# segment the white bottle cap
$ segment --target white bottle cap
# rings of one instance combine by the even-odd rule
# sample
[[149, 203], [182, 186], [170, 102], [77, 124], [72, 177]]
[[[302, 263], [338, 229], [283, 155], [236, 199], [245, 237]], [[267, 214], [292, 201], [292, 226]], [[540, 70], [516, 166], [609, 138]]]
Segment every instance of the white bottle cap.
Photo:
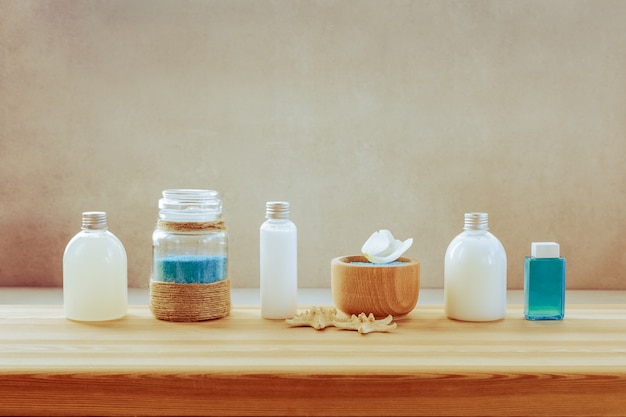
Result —
[[554, 242], [532, 242], [531, 247], [531, 256], [537, 258], [560, 258], [560, 247], [558, 243]]

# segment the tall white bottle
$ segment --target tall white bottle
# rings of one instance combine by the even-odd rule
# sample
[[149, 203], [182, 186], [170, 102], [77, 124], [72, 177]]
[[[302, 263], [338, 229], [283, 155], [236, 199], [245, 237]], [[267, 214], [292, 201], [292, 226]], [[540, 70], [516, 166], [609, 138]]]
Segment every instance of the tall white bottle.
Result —
[[127, 257], [124, 246], [118, 238], [107, 230], [107, 220], [105, 212], [83, 212], [82, 217], [82, 230], [70, 240], [65, 250], [63, 260], [63, 290], [65, 315], [69, 319], [83, 321], [101, 321], [117, 319], [126, 315], [128, 302], [127, 277]]
[[466, 321], [492, 321], [504, 318], [506, 311], [507, 269], [507, 260], [504, 248], [499, 240], [488, 231], [488, 213], [465, 213], [465, 219], [464, 232], [455, 237], [448, 246], [445, 256], [444, 273], [444, 295], [445, 313], [449, 318]]
[[289, 219], [290, 207], [288, 202], [266, 202], [266, 220], [260, 228], [260, 288], [261, 314], [263, 318], [272, 319], [282, 319], [291, 318], [297, 313], [297, 229], [294, 223]]

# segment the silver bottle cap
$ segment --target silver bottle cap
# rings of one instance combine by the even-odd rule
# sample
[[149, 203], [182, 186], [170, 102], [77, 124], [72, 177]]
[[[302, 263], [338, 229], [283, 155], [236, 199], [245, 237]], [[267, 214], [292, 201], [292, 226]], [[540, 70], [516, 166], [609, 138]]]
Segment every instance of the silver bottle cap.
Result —
[[464, 222], [464, 230], [468, 231], [469, 230], [488, 230], [488, 213], [473, 212], [469, 213], [465, 213]]
[[107, 229], [107, 219], [106, 212], [94, 211], [88, 212], [82, 212], [82, 230], [94, 230]]
[[274, 201], [270, 202], [266, 202], [266, 219], [288, 219], [290, 212], [290, 206], [289, 202], [281, 202]]

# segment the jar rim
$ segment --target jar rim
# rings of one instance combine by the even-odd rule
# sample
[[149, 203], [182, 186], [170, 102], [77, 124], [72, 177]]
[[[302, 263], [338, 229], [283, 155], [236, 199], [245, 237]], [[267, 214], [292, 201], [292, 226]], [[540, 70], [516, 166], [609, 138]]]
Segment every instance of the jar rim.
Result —
[[218, 219], [222, 212], [222, 203], [218, 192], [214, 190], [196, 189], [167, 189], [162, 192], [163, 198], [159, 199], [160, 218], [164, 220], [175, 221], [212, 221]]

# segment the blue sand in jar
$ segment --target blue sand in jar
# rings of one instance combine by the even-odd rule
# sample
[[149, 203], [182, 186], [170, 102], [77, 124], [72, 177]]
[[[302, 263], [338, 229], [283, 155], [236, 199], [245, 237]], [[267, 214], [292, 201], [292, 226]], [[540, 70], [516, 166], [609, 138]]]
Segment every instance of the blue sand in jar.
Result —
[[169, 256], [164, 258], [156, 259], [155, 264], [156, 274], [155, 281], [179, 283], [212, 283], [223, 280], [227, 277], [227, 258], [224, 256], [207, 256], [181, 255], [179, 256]]
[[389, 266], [406, 264], [409, 262], [395, 261], [393, 262], [378, 264], [367, 262], [350, 262], [350, 264], [355, 265], [360, 265], [379, 266]]

